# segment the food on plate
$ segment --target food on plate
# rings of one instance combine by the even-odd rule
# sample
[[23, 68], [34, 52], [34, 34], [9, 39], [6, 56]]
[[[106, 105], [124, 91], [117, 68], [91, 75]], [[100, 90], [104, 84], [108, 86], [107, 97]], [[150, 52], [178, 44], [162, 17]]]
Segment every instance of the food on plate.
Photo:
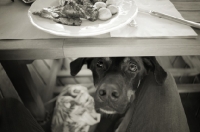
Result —
[[67, 25], [76, 26], [80, 26], [82, 21], [81, 20], [80, 18], [84, 18], [88, 20], [93, 21], [97, 20], [98, 16], [98, 10], [94, 7], [88, 1], [84, 0], [83, 0], [79, 2], [83, 4], [77, 4], [79, 3], [71, 0], [67, 1], [65, 1], [64, 6], [62, 5], [57, 6], [53, 7], [44, 8], [40, 11], [36, 11], [31, 14], [37, 15], [41, 17], [47, 18], [59, 23], [61, 23]]
[[113, 14], [114, 16], [117, 12], [118, 14], [118, 7], [114, 5], [108, 5], [110, 6], [100, 8], [99, 11], [98, 19], [99, 18], [101, 20], [107, 20], [111, 18]]
[[94, 5], [87, 4], [89, 3], [83, 5], [79, 4], [77, 4], [77, 3], [73, 1], [74, 2], [70, 2], [63, 7], [61, 11], [61, 14], [65, 16], [63, 17], [78, 17], [87, 19], [91, 21], [93, 21], [97, 20], [98, 16], [98, 10], [94, 7], [92, 6]]
[[110, 10], [104, 7], [99, 9], [99, 13], [98, 18], [101, 20], [107, 20], [111, 18], [112, 16], [112, 14]]
[[58, 23], [59, 23], [72, 26], [80, 26], [82, 22], [81, 18], [82, 19], [86, 19], [90, 21], [95, 21], [99, 18], [101, 20], [107, 20], [111, 18], [112, 16], [118, 12], [118, 8], [114, 5], [109, 5], [106, 9], [106, 5], [105, 1], [110, 3], [114, 1], [112, 0], [99, 0], [96, 2], [93, 0], [59, 0], [59, 5], [57, 6], [53, 6], [45, 8], [39, 11], [36, 11], [32, 12], [32, 14], [37, 15], [41, 17], [50, 19]]
[[60, 5], [64, 6], [66, 1], [67, 0], [59, 0], [59, 5]]
[[97, 2], [104, 2], [105, 4], [106, 0], [90, 0], [95, 4]]
[[58, 7], [53, 7], [43, 8], [41, 11], [37, 12], [37, 11], [32, 13], [35, 15], [37, 15], [41, 17], [50, 19], [58, 23], [63, 23], [61, 24], [69, 25], [80, 26], [82, 22], [80, 19], [81, 18], [75, 17], [76, 18], [71, 18], [63, 17], [65, 16], [61, 13], [62, 9], [61, 6], [56, 6]]
[[112, 15], [116, 14], [118, 11], [118, 7], [114, 5], [109, 5], [107, 8], [111, 11]]
[[98, 10], [99, 9], [103, 7], [106, 7], [106, 4], [103, 2], [97, 2], [94, 4], [94, 8], [95, 6]]
[[[25, 3], [32, 3], [36, 0], [21, 0]], [[15, 1], [13, 0], [12, 0], [13, 2]]]

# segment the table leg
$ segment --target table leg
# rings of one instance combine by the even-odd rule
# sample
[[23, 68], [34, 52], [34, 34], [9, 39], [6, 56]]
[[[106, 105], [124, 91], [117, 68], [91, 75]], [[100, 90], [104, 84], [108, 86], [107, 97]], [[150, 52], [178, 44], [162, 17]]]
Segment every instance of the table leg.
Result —
[[35, 85], [33, 81], [29, 71], [26, 64], [28, 63], [25, 61], [11, 60], [13, 61], [1, 61], [1, 63], [3, 67], [11, 81], [13, 85], [18, 93], [24, 104], [29, 110], [36, 120], [44, 120], [45, 118], [45, 108], [40, 96], [39, 95], [36, 90]]

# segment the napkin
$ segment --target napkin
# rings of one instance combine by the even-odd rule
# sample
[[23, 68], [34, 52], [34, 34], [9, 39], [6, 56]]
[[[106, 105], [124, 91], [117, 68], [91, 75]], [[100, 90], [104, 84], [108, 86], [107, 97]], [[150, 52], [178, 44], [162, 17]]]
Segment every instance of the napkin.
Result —
[[[166, 38], [173, 37], [188, 38], [197, 36], [197, 35], [191, 27], [168, 20], [164, 19], [165, 18], [160, 18], [143, 13], [138, 12], [138, 13], [135, 19], [137, 25], [136, 27], [132, 27], [128, 25], [126, 25], [123, 27], [114, 31], [110, 32], [111, 37], [129, 37], [148, 38]], [[136, 5], [140, 8], [149, 10], [153, 10], [159, 12], [168, 14], [179, 18], [183, 18], [179, 12], [176, 9], [172, 3], [168, 0], [135, 0]]]
[[80, 85], [70, 85], [63, 89], [59, 97], [58, 97], [54, 111], [52, 122], [52, 132], [88, 132], [90, 127], [91, 126], [99, 122], [100, 120], [100, 114], [95, 112], [94, 106], [94, 102], [93, 97], [89, 95], [87, 88]]

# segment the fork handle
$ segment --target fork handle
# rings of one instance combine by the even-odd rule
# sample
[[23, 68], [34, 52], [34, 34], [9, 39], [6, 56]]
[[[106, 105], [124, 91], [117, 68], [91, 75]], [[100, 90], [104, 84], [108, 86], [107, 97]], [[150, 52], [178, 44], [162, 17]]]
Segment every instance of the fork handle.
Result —
[[183, 19], [168, 15], [169, 14], [166, 14], [154, 11], [151, 11], [150, 14], [154, 16], [163, 18], [171, 20], [179, 23], [187, 25], [192, 27], [199, 28], [200, 30], [200, 24], [195, 22]]

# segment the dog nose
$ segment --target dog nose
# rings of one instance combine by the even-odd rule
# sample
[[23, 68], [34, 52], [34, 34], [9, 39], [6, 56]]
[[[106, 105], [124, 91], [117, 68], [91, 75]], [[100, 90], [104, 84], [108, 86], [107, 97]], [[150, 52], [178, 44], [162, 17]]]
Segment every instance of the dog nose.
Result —
[[100, 98], [102, 101], [106, 101], [108, 99], [106, 98], [110, 98], [112, 101], [116, 101], [120, 96], [120, 94], [118, 90], [112, 88], [106, 87], [108, 88], [100, 88], [98, 92], [98, 94]]
[[114, 90], [113, 92], [112, 90], [111, 97], [114, 101], [115, 100], [119, 98], [119, 92], [117, 90]]
[[102, 101], [106, 101], [107, 97], [107, 93], [105, 89], [99, 89], [98, 93], [97, 91], [97, 97], [98, 95], [101, 100]]

